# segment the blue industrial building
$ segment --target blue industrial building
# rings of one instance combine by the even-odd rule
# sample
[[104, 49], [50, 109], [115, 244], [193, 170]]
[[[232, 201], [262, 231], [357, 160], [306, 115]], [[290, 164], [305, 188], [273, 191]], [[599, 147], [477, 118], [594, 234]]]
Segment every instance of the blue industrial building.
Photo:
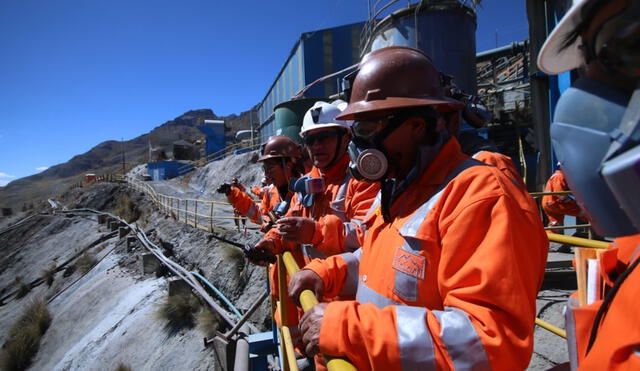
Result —
[[194, 166], [188, 163], [173, 161], [157, 161], [155, 162], [149, 162], [147, 165], [147, 173], [152, 180], [164, 180], [174, 178], [178, 176], [183, 175], [192, 170]]
[[[322, 77], [341, 70], [359, 62], [360, 58], [360, 34], [364, 23], [356, 23], [338, 27], [303, 33], [292, 49], [286, 61], [263, 99], [258, 106], [258, 113], [260, 137], [261, 142], [265, 142], [268, 137], [276, 134], [273, 110], [278, 104], [289, 100], [308, 84]], [[327, 97], [338, 92], [338, 80], [344, 76], [340, 75], [315, 85], [305, 92], [304, 97]]]
[[225, 126], [224, 121], [220, 120], [205, 120], [203, 125], [198, 126], [198, 129], [205, 135], [205, 139], [204, 154], [205, 157], [220, 151], [225, 148], [226, 143], [225, 136]]

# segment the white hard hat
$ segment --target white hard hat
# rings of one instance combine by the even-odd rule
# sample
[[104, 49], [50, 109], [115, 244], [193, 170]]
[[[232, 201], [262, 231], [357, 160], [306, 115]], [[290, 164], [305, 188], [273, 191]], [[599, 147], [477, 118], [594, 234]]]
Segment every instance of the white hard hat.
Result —
[[540, 50], [537, 60], [538, 67], [544, 72], [548, 74], [557, 74], [577, 68], [584, 64], [584, 57], [580, 47], [582, 40], [580, 36], [572, 43], [561, 49], [569, 33], [573, 31], [578, 24], [582, 21], [582, 11], [585, 5], [593, 0], [573, 0], [573, 4], [548, 37]]
[[351, 121], [336, 120], [336, 116], [338, 116], [346, 106], [346, 102], [340, 101], [339, 100], [331, 103], [320, 101], [316, 102], [305, 114], [303, 120], [303, 124], [301, 128], [300, 134], [301, 138], [306, 132], [322, 128], [335, 127], [343, 128], [347, 131], [350, 127]]

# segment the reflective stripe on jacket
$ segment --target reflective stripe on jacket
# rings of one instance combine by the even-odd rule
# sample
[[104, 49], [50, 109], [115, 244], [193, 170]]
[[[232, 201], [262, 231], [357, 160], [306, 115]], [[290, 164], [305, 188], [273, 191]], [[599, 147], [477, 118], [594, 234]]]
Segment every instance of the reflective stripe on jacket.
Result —
[[[555, 220], [564, 215], [569, 215], [578, 216], [581, 212], [575, 200], [568, 195], [545, 195], [542, 199], [542, 208], [549, 217]], [[552, 176], [550, 177], [545, 186], [545, 192], [553, 192], [568, 191], [570, 190], [566, 181], [564, 174], [561, 170], [556, 170]]]
[[517, 370], [526, 368], [532, 353], [536, 295], [543, 279], [548, 242], [533, 202], [523, 189], [509, 180], [495, 167], [481, 165], [462, 154], [456, 139], [450, 139], [427, 169], [391, 206], [389, 223], [385, 223], [378, 208], [371, 213], [372, 220], [360, 252], [343, 254], [323, 260], [315, 260], [305, 267], [318, 273], [323, 278], [326, 296], [356, 290], [357, 301], [330, 302], [326, 308], [320, 334], [320, 350], [323, 354], [347, 357], [359, 370], [376, 369], [388, 370], [475, 369]]

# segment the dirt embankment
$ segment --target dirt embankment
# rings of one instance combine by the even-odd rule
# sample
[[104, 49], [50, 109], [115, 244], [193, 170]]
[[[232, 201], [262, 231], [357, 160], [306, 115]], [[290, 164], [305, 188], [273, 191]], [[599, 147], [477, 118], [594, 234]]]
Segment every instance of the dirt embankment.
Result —
[[[141, 274], [142, 247], [127, 253], [125, 239], [110, 237], [107, 228], [98, 224], [96, 215], [73, 214], [37, 215], [18, 227], [0, 235], [0, 297], [7, 296], [0, 306], [0, 344], [7, 342], [8, 329], [32, 299], [38, 297], [47, 300], [53, 319], [40, 344], [39, 350], [32, 362], [31, 370], [110, 370], [123, 363], [136, 370], [207, 370], [220, 368], [214, 349], [203, 347], [204, 333], [195, 327], [170, 332], [158, 313], [159, 307], [166, 301], [168, 277]], [[133, 191], [122, 184], [102, 183], [70, 191], [55, 199], [69, 209], [88, 208], [112, 212], [132, 211], [130, 216], [167, 255], [187, 269], [199, 272], [220, 290], [242, 312], [246, 311], [265, 290], [265, 269], [247, 263], [240, 249], [217, 239], [211, 234], [176, 221], [156, 211], [141, 193]], [[222, 182], [225, 171], [219, 166], [232, 164], [228, 160], [197, 171], [217, 174], [215, 181], [208, 181], [205, 175], [198, 173], [191, 176], [195, 186], [211, 188]], [[236, 232], [232, 222], [226, 221], [231, 228], [223, 234], [227, 239], [238, 242], [256, 242], [260, 235], [256, 225], [244, 233]], [[250, 322], [262, 329], [270, 328], [269, 304], [265, 302], [253, 316]], [[71, 257], [84, 255], [84, 250], [98, 262], [85, 274], [73, 267], [77, 260], [67, 262]], [[179, 189], [192, 197], [198, 191], [183, 178], [164, 184], [168, 191]], [[257, 165], [242, 163], [227, 172], [254, 178], [246, 168]], [[33, 287], [24, 297], [17, 299], [12, 295], [23, 283]], [[53, 281], [50, 286], [42, 279], [45, 270], [54, 268]], [[201, 192], [201, 198], [214, 195], [211, 191]], [[248, 162], [251, 156], [245, 156], [242, 161]]]

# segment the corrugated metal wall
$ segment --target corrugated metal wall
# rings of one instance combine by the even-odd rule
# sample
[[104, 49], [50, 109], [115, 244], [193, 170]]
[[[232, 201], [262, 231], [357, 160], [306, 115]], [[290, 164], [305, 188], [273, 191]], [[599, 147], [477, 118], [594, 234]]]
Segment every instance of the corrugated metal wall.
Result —
[[[258, 108], [258, 118], [260, 122], [260, 136], [262, 143], [275, 132], [273, 125], [273, 109], [277, 104], [291, 99], [294, 95], [308, 84], [319, 78], [345, 68], [360, 61], [359, 38], [363, 23], [352, 24], [303, 34], [287, 60]], [[311, 88], [305, 93], [305, 97], [325, 97], [337, 93], [339, 76], [328, 80]]]

